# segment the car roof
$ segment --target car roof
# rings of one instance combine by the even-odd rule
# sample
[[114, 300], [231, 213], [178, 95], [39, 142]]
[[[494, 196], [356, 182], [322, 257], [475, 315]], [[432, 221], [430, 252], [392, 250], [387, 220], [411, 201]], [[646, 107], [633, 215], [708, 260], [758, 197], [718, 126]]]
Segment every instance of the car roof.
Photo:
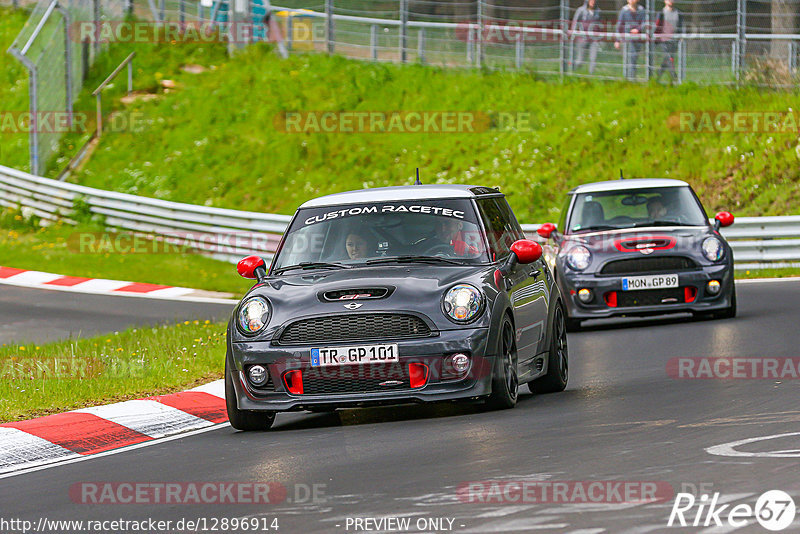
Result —
[[301, 205], [300, 209], [304, 208], [321, 207], [338, 205], [396, 201], [441, 199], [472, 198], [503, 195], [497, 189], [470, 185], [430, 184], [432, 185], [418, 185], [386, 187], [358, 190], [327, 195], [307, 201]]
[[584, 184], [578, 186], [569, 191], [569, 194], [615, 191], [656, 187], [686, 187], [690, 184], [681, 180], [674, 179], [652, 178], [644, 178], [642, 179], [621, 179]]

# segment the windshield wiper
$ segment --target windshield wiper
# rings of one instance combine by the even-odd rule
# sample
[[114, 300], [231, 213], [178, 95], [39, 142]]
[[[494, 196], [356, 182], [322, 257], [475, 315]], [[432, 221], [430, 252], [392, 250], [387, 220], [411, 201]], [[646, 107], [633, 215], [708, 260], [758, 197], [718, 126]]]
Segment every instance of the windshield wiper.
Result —
[[657, 221], [642, 222], [636, 223], [632, 226], [634, 227], [660, 226], [689, 226], [688, 224], [675, 221], [655, 220]]
[[405, 256], [398, 256], [379, 258], [366, 260], [365, 264], [396, 263], [443, 263], [455, 265], [464, 265], [463, 261], [456, 260], [435, 256], [423, 256], [407, 255]]
[[272, 274], [279, 274], [290, 270], [299, 269], [314, 269], [321, 268], [344, 269], [352, 268], [340, 263], [318, 262], [302, 262], [298, 264], [282, 267], [274, 270]]
[[596, 226], [583, 227], [573, 231], [574, 232], [586, 232], [590, 231], [611, 230], [620, 229], [620, 227], [611, 225], [594, 225]]

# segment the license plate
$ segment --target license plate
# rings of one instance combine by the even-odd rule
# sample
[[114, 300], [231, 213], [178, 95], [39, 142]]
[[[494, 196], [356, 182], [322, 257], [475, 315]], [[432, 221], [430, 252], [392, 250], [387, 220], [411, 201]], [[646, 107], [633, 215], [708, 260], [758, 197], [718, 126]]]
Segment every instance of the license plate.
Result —
[[668, 274], [664, 275], [653, 275], [647, 276], [627, 277], [622, 279], [622, 291], [640, 290], [669, 288], [674, 288], [679, 287], [677, 274]]
[[311, 351], [311, 367], [317, 367], [366, 364], [378, 363], [395, 362], [399, 360], [398, 344], [390, 344], [386, 345], [370, 345], [345, 347], [313, 348]]

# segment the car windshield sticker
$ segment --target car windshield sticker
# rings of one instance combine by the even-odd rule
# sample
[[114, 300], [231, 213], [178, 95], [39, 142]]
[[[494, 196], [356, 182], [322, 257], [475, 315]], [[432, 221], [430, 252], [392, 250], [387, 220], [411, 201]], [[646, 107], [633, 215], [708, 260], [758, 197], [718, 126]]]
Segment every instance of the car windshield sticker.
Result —
[[333, 219], [367, 214], [390, 213], [416, 213], [427, 214], [460, 219], [464, 219], [465, 215], [464, 211], [436, 206], [418, 205], [374, 205], [370, 206], [355, 207], [342, 209], [310, 217], [305, 220], [305, 225], [309, 225]]

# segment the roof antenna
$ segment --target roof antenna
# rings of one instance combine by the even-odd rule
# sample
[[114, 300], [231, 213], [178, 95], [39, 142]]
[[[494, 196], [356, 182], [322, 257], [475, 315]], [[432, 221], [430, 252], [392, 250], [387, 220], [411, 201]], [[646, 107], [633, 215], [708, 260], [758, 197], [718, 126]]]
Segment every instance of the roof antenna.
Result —
[[620, 178], [618, 179], [622, 180], [626, 178], [624, 177], [622, 169], [620, 169]]
[[422, 182], [420, 181], [419, 172], [419, 168], [416, 168], [416, 180], [414, 185], [422, 185]]

